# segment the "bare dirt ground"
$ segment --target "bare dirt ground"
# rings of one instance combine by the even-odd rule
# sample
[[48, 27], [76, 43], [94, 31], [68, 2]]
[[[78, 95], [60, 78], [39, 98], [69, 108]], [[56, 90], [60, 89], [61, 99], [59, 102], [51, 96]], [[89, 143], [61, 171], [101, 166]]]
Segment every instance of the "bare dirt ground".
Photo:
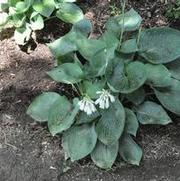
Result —
[[[139, 144], [143, 147], [144, 156], [140, 166], [137, 167], [125, 164], [120, 158], [111, 170], [105, 171], [95, 167], [89, 158], [83, 160], [72, 164], [64, 162], [64, 155], [61, 146], [61, 138], [57, 137], [51, 137], [45, 124], [39, 124], [35, 122], [30, 118], [25, 113], [28, 106], [33, 99], [42, 92], [50, 90], [71, 96], [72, 92], [62, 85], [57, 85], [46, 76], [46, 71], [52, 69], [54, 62], [53, 57], [47, 47], [42, 42], [52, 40], [62, 35], [62, 27], [55, 21], [53, 27], [56, 26], [51, 32], [51, 26], [49, 26], [40, 34], [41, 40], [34, 51], [29, 54], [21, 51], [16, 45], [12, 38], [7, 38], [12, 33], [2, 33], [0, 44], [0, 181], [180, 181], [180, 118], [172, 116], [174, 123], [165, 127], [159, 126], [143, 126], [139, 131], [137, 139]], [[129, 9], [132, 5], [144, 18], [144, 26], [146, 27], [166, 25], [170, 25], [180, 29], [180, 25], [176, 22], [169, 22], [163, 15], [164, 11], [163, 6], [165, 1], [153, 1], [143, 0], [141, 1], [131, 1], [128, 5]], [[86, 3], [82, 3], [86, 15], [92, 20], [95, 27], [94, 36], [96, 36], [103, 31], [103, 25], [109, 15], [109, 2], [102, 0], [96, 2]], [[68, 171], [64, 172], [69, 166], [71, 167]], [[63, 30], [69, 28], [64, 25]], [[115, 0], [115, 4], [119, 3]]]

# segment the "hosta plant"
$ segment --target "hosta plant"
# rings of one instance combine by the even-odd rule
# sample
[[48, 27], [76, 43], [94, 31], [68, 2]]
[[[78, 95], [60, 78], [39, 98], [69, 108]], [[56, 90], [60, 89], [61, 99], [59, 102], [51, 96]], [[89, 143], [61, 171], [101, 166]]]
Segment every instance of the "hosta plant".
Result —
[[73, 161], [79, 160], [89, 155], [95, 164], [102, 168], [110, 168], [113, 164], [119, 154], [123, 160], [131, 164], [139, 165], [142, 155], [142, 151], [140, 147], [134, 139], [140, 124], [146, 125], [151, 124], [166, 125], [172, 122], [167, 111], [168, 110], [180, 116], [180, 32], [174, 29], [166, 27], [162, 27], [143, 30], [141, 27], [142, 18], [133, 8], [127, 12], [109, 19], [106, 24], [106, 31], [97, 39], [93, 39], [89, 38], [91, 27], [87, 20], [81, 20], [74, 25], [69, 33], [48, 45], [56, 58], [58, 66], [47, 73], [52, 79], [60, 83], [68, 84], [76, 92], [76, 96], [71, 99], [59, 94], [55, 92], [46, 92], [36, 98], [29, 107], [26, 113], [39, 122], [47, 122], [50, 131], [52, 135], [62, 135], [62, 144], [65, 154], [66, 159], [70, 158]]
[[60, 19], [65, 22], [74, 24], [75, 23], [80, 20], [84, 18], [84, 16], [82, 11], [76, 4], [72, 3], [76, 1], [77, 0], [2, 0], [4, 1], [0, 1], [0, 29], [4, 28], [7, 24], [11, 24], [15, 28], [14, 37], [16, 41], [17, 44], [22, 45], [26, 44], [29, 40], [31, 36], [36, 30], [40, 30], [44, 28], [44, 21], [53, 16], [50, 16], [53, 14]]

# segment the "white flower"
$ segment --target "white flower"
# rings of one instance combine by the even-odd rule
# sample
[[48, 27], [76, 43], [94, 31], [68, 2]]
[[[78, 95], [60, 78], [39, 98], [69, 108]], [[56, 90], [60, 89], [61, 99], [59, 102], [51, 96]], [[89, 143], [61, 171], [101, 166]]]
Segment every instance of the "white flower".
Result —
[[95, 102], [96, 105], [100, 104], [99, 105], [99, 106], [101, 109], [105, 109], [109, 108], [110, 105], [110, 101], [111, 103], [115, 101], [115, 100], [114, 96], [110, 94], [108, 90], [104, 90], [104, 88], [102, 91], [98, 91], [95, 93], [100, 94], [100, 96]]
[[82, 112], [83, 111], [87, 113], [87, 115], [91, 115], [92, 113], [96, 111], [96, 108], [94, 104], [94, 100], [93, 102], [89, 97], [84, 97], [80, 102], [79, 100], [78, 106], [79, 104], [79, 108]]

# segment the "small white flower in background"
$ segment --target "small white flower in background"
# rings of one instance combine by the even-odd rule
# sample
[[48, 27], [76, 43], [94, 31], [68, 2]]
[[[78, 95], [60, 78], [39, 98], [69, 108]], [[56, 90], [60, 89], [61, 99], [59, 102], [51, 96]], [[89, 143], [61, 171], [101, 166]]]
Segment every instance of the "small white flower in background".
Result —
[[88, 116], [89, 115], [90, 115], [94, 112], [96, 112], [96, 108], [94, 104], [94, 101], [92, 100], [88, 97], [84, 97], [80, 102], [79, 100], [78, 106], [79, 104], [79, 109], [82, 111], [86, 112]]
[[96, 105], [100, 104], [99, 105], [99, 106], [101, 109], [105, 109], [109, 108], [110, 104], [110, 101], [112, 104], [115, 100], [114, 96], [110, 94], [108, 90], [104, 90], [104, 88], [102, 91], [98, 91], [95, 93], [100, 94], [100, 96], [95, 102]]

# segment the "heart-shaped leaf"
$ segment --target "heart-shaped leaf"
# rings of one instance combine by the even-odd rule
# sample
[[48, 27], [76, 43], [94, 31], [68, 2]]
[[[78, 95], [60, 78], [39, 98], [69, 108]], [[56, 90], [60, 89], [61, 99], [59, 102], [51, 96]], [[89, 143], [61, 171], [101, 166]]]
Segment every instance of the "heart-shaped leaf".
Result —
[[134, 31], [138, 29], [140, 27], [142, 20], [141, 16], [133, 9], [132, 9], [130, 10], [124, 14], [124, 16], [122, 15], [116, 16], [109, 19], [106, 24], [106, 29], [107, 27], [108, 31], [110, 31], [116, 34], [116, 35], [120, 35], [120, 33], [123, 27], [124, 27], [124, 31]]
[[55, 8], [55, 4], [54, 0], [37, 0], [35, 1], [34, 1], [33, 5], [33, 9], [42, 15], [46, 17], [49, 17], [51, 15]]
[[81, 39], [81, 35], [74, 31], [70, 31], [69, 33], [62, 37], [58, 39], [53, 42], [48, 44], [49, 47], [53, 54], [56, 58], [63, 56], [77, 50], [76, 41], [79, 39]]
[[58, 102], [59, 100], [61, 103], [62, 97], [60, 95], [54, 92], [48, 92], [44, 93], [39, 96], [32, 102], [27, 111], [27, 114], [31, 116], [34, 119], [39, 122], [44, 122], [48, 121], [49, 113], [50, 110], [54, 103]]
[[94, 39], [90, 39], [84, 38], [79, 40], [78, 39], [77, 44], [78, 50], [83, 57], [88, 60], [91, 61], [92, 57], [98, 52], [105, 49], [106, 48], [106, 44], [102, 41]]
[[17, 13], [24, 13], [28, 10], [31, 5], [33, 1], [31, 0], [28, 1], [28, 0], [24, 1], [25, 2], [21, 1], [20, 1], [16, 3], [15, 8]]
[[44, 21], [42, 16], [36, 12], [33, 12], [30, 18], [30, 27], [33, 29], [31, 30], [37, 31], [35, 30], [40, 30], [44, 28]]
[[60, 5], [60, 9], [61, 10], [57, 11], [56, 16], [65, 22], [74, 24], [75, 23], [83, 19], [84, 17], [82, 10], [76, 5], [72, 3], [61, 3]]
[[154, 89], [156, 96], [164, 107], [174, 113], [180, 115], [180, 95], [179, 97], [180, 93], [180, 81], [173, 79], [172, 78], [171, 86], [167, 88], [162, 90], [160, 89]]
[[170, 85], [171, 83], [171, 74], [167, 68], [163, 65], [156, 65], [150, 64], [146, 64], [145, 67], [146, 67], [147, 75], [147, 79], [146, 83], [151, 85], [155, 87], [165, 87]]
[[83, 158], [92, 152], [95, 147], [97, 140], [97, 135], [95, 131], [94, 125], [84, 124], [80, 126], [75, 126], [66, 131], [63, 135], [63, 139], [62, 144], [65, 151], [66, 155], [70, 157], [72, 161], [78, 160]]
[[140, 53], [141, 57], [142, 56], [148, 61], [154, 64], [168, 63], [180, 57], [180, 32], [177, 30], [171, 28], [165, 27], [161, 27], [157, 28], [154, 28], [146, 30], [141, 33], [139, 45]]
[[172, 122], [170, 118], [163, 108], [159, 105], [156, 103], [149, 101], [147, 101], [140, 105], [136, 108], [137, 116], [138, 119], [141, 124], [155, 124], [164, 125], [168, 124]]
[[95, 148], [91, 154], [91, 158], [96, 165], [101, 168], [106, 169], [111, 168], [116, 159], [117, 155], [118, 155], [119, 143], [117, 142], [112, 145], [105, 145], [99, 141], [98, 141]]
[[125, 112], [123, 107], [121, 103], [117, 100], [113, 103], [112, 102], [110, 106], [107, 110], [103, 110], [101, 113], [102, 116], [101, 117], [96, 125], [96, 130], [98, 137], [99, 140], [103, 143], [107, 145], [115, 143], [118, 140], [122, 134], [124, 129], [125, 121]]
[[69, 84], [72, 84], [80, 82], [83, 78], [84, 76], [83, 72], [79, 65], [75, 63], [65, 63], [61, 65], [48, 72], [48, 75], [54, 80], [58, 82]]
[[131, 164], [135, 165], [139, 165], [140, 162], [142, 157], [142, 151], [141, 149], [135, 142], [131, 137], [130, 135], [126, 134], [122, 136], [119, 143], [119, 152], [124, 161], [125, 161]]
[[121, 60], [119, 59], [115, 59], [109, 63], [106, 71], [106, 75], [109, 87], [114, 91], [116, 92], [127, 93], [125, 94], [130, 93], [136, 90], [143, 85], [146, 80], [147, 74], [146, 76], [146, 71], [145, 67], [143, 63], [137, 61], [135, 62], [131, 62], [127, 64], [123, 64], [125, 63]]
[[56, 101], [51, 108], [49, 112], [48, 125], [48, 127], [50, 131], [53, 136], [59, 133], [61, 133], [66, 130], [69, 129], [74, 122], [75, 121], [75, 117], [79, 111], [79, 107], [77, 103], [78, 101], [77, 99], [75, 102], [73, 107], [70, 102], [65, 97], [61, 97], [60, 100]]
[[124, 129], [125, 133], [132, 134], [130, 135], [136, 136], [136, 135], [139, 125], [137, 118], [133, 111], [129, 110], [131, 109], [126, 108], [125, 110], [126, 116], [125, 116], [126, 118], [125, 123], [125, 127]]

